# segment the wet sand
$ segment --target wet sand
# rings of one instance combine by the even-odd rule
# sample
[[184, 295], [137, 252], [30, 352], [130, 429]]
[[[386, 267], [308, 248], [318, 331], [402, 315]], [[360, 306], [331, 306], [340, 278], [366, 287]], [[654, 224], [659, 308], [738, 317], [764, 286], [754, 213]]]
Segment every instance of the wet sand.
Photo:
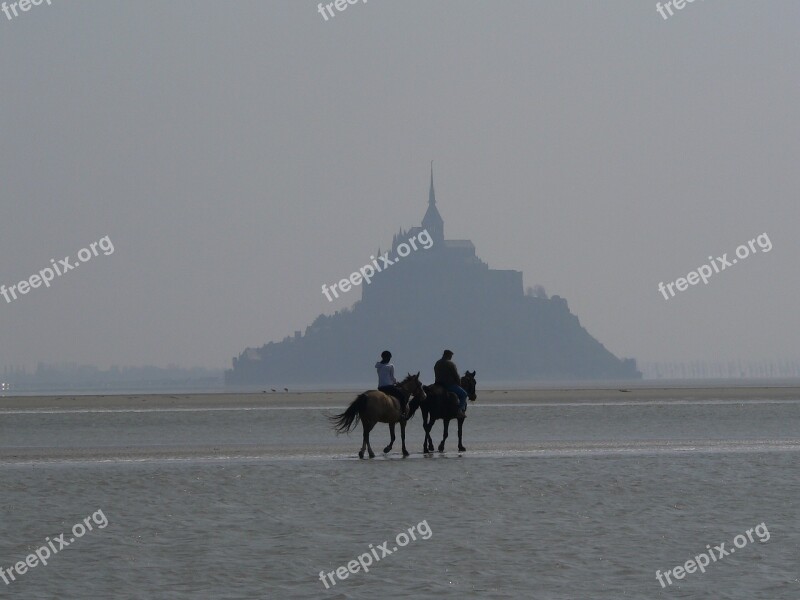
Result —
[[[610, 599], [655, 597], [661, 590], [654, 573], [679, 565], [711, 543], [719, 544], [763, 522], [774, 536], [766, 543], [752, 543], [704, 574], [696, 573], [669, 591], [681, 598], [797, 598], [795, 552], [799, 537], [800, 388], [751, 388], [727, 389], [481, 390], [465, 421], [462, 453], [453, 426], [444, 452], [423, 454], [422, 419], [415, 415], [406, 431], [409, 458], [402, 458], [400, 440], [384, 455], [390, 430], [382, 424], [371, 433], [376, 459], [357, 459], [363, 434], [336, 435], [327, 418], [356, 397], [354, 392], [267, 394], [68, 396], [7, 398], [0, 401], [0, 471], [3, 477], [4, 518], [0, 520], [0, 556], [5, 567], [99, 508], [108, 518], [109, 528], [92, 532], [46, 567], [3, 589], [12, 598], [162, 598], [245, 598], [383, 597], [506, 598], [537, 597]], [[329, 593], [318, 580], [319, 570], [330, 571], [424, 519], [434, 533], [430, 540], [417, 541]], [[435, 445], [444, 437], [440, 422], [432, 431]]]
[[[69, 410], [202, 409], [251, 408], [332, 407], [347, 406], [358, 393], [337, 391], [330, 392], [231, 393], [215, 394], [161, 394], [105, 395], [12, 396], [0, 398], [0, 411], [39, 410]], [[484, 404], [616, 403], [643, 402], [711, 402], [718, 400], [728, 402], [761, 400], [768, 401], [800, 400], [800, 387], [758, 387], [676, 388], [628, 387], [621, 389], [540, 389], [518, 390], [479, 390], [477, 403]]]
[[[341, 411], [356, 397], [356, 391], [229, 394], [174, 394], [14, 397], [0, 398], [0, 463], [8, 465], [44, 462], [191, 460], [315, 458], [341, 458], [351, 455], [362, 433], [359, 427], [349, 436], [335, 436], [326, 417]], [[522, 452], [541, 455], [607, 452], [720, 451], [720, 438], [726, 451], [764, 451], [777, 446], [795, 451], [800, 447], [790, 423], [800, 408], [800, 387], [674, 388], [639, 388], [617, 389], [478, 390], [478, 400], [470, 406], [465, 427], [470, 449], [479, 453]], [[775, 414], [761, 439], [749, 433], [749, 419], [759, 419], [761, 414]], [[421, 421], [419, 417], [410, 422], [408, 433], [410, 448], [419, 450]], [[374, 434], [381, 448], [388, 433], [384, 424]], [[636, 440], [627, 433], [631, 422], [640, 422]], [[722, 433], [715, 430], [725, 418]], [[455, 424], [450, 431], [456, 441]]]

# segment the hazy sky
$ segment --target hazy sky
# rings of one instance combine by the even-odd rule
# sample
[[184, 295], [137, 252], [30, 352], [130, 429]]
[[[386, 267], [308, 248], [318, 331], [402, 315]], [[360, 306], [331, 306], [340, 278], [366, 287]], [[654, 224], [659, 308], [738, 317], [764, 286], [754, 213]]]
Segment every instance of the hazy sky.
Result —
[[[800, 3], [795, 0], [694, 2], [665, 22], [650, 1], [582, 1], [372, 0], [355, 4], [326, 23], [312, 1], [53, 0], [9, 20], [0, 12], [0, 199], [0, 284], [14, 284], [107, 235], [115, 248], [10, 303], [0, 298], [0, 366], [69, 361], [107, 366], [175, 363], [225, 368], [239, 351], [304, 329], [316, 316], [354, 303], [360, 290], [331, 305], [320, 290], [358, 268], [401, 227], [418, 225], [427, 206], [429, 160], [434, 160], [438, 199], [448, 238], [470, 238], [492, 268], [523, 270], [525, 286], [539, 285], [566, 298], [583, 325], [616, 355], [651, 360], [800, 358], [798, 349], [800, 138]], [[666, 301], [656, 286], [677, 278], [766, 231], [774, 247], [769, 253], [760, 252]]]

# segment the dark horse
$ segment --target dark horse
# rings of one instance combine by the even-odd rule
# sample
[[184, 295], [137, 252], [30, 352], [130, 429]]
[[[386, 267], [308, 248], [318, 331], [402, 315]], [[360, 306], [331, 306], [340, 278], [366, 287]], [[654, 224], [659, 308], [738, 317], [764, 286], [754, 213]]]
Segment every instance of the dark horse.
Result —
[[[428, 386], [423, 386], [427, 397], [420, 400], [416, 398], [409, 404], [409, 416], [413, 416], [417, 408], [421, 409], [423, 416], [423, 423], [425, 434], [423, 453], [434, 452], [434, 447], [430, 432], [437, 419], [443, 419], [443, 438], [438, 448], [439, 452], [443, 452], [448, 434], [449, 423], [451, 419], [458, 419], [458, 449], [462, 452], [466, 450], [462, 443], [463, 418], [457, 418], [459, 406], [457, 396], [448, 392], [441, 386], [437, 384]], [[461, 387], [467, 392], [469, 399], [474, 402], [477, 398], [475, 372], [467, 372], [461, 379]]]
[[[358, 457], [363, 459], [365, 449], [368, 449], [370, 458], [374, 458], [374, 453], [369, 442], [369, 433], [378, 422], [388, 423], [390, 427], [391, 440], [388, 446], [384, 448], [384, 453], [390, 452], [396, 438], [395, 433], [395, 424], [399, 422], [401, 429], [402, 451], [403, 456], [409, 456], [405, 443], [405, 422], [401, 418], [401, 409], [400, 402], [395, 398], [378, 390], [370, 390], [359, 395], [342, 414], [329, 417], [334, 427], [338, 433], [348, 433], [357, 426], [359, 419], [362, 423], [363, 435], [363, 443]], [[413, 396], [414, 401], [425, 401], [426, 395], [419, 378], [419, 372], [415, 375], [408, 375], [398, 386], [408, 398]]]

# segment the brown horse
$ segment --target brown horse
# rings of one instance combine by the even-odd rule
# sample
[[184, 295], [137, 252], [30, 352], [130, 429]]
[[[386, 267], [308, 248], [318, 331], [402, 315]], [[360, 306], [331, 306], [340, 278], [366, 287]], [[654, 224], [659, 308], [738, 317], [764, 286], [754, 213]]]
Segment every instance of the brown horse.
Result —
[[[425, 436], [423, 453], [432, 453], [434, 449], [430, 432], [437, 419], [443, 419], [443, 438], [438, 448], [439, 452], [443, 452], [448, 434], [449, 423], [451, 419], [458, 419], [458, 450], [462, 452], [466, 450], [462, 443], [463, 418], [457, 417], [459, 407], [457, 395], [447, 392], [441, 385], [434, 384], [429, 386], [423, 386], [427, 397], [421, 400], [416, 398], [409, 404], [409, 419], [419, 407], [423, 414], [423, 426], [425, 430]], [[460, 381], [462, 388], [467, 392], [469, 399], [473, 401], [477, 400], [475, 371], [471, 372], [467, 371]]]
[[[404, 457], [409, 455], [405, 443], [405, 421], [401, 419], [401, 406], [399, 400], [378, 390], [370, 390], [359, 395], [342, 414], [329, 417], [334, 427], [338, 433], [349, 433], [361, 421], [363, 432], [363, 443], [358, 457], [363, 459], [365, 449], [368, 449], [370, 459], [375, 456], [369, 441], [369, 433], [378, 422], [388, 423], [390, 427], [391, 441], [384, 449], [384, 453], [389, 453], [396, 438], [395, 433], [395, 424], [399, 422], [401, 430], [402, 452]], [[415, 375], [410, 374], [397, 386], [405, 393], [407, 398], [413, 397], [415, 401], [424, 401], [426, 396], [419, 378], [419, 372]]]

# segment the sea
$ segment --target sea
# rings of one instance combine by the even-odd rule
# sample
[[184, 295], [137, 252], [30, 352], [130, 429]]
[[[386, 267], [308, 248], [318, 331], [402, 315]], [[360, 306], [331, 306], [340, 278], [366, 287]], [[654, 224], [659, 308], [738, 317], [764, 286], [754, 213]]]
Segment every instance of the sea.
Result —
[[[457, 427], [452, 423], [444, 451], [424, 455], [421, 414], [407, 423], [407, 459], [400, 454], [400, 433], [390, 454], [382, 453], [389, 440], [388, 425], [379, 424], [370, 435], [376, 458], [360, 460], [361, 428], [344, 436], [333, 432], [327, 417], [343, 410], [354, 394], [294, 393], [275, 398], [250, 394], [207, 397], [201, 403], [180, 395], [0, 400], [0, 599], [390, 599], [397, 598], [588, 599], [653, 598], [771, 600], [800, 598], [800, 469], [800, 388], [707, 388], [700, 389], [559, 390], [480, 393], [468, 410], [463, 433], [464, 452], [458, 452]], [[437, 447], [443, 435], [440, 422], [432, 434]]]

